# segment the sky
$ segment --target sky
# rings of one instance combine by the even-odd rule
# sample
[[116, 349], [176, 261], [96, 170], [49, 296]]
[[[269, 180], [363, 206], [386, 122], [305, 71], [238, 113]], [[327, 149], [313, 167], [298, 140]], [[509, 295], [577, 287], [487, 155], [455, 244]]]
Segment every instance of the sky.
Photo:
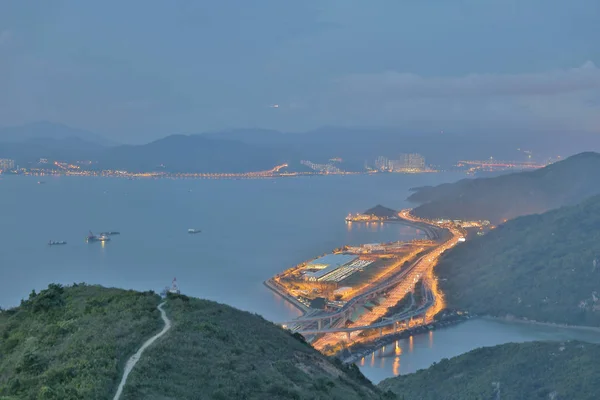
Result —
[[600, 0], [374, 0], [304, 0], [300, 1], [258, 0], [81, 1], [77, 0], [0, 1], [0, 127], [47, 120], [93, 131], [123, 142], [143, 142], [174, 133], [194, 133], [236, 128], [265, 128], [299, 132], [325, 126], [385, 126], [407, 131], [469, 131], [504, 130], [600, 134]]

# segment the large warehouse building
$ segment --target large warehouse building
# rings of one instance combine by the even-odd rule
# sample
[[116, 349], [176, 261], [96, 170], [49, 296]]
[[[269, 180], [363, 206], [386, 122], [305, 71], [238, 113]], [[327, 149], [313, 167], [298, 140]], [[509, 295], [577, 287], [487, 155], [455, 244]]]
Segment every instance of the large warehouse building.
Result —
[[311, 281], [318, 281], [323, 280], [330, 274], [342, 267], [355, 261], [358, 257], [354, 255], [344, 254], [330, 254], [309, 262], [306, 266], [307, 269], [314, 269], [317, 271], [305, 272], [305, 279]]

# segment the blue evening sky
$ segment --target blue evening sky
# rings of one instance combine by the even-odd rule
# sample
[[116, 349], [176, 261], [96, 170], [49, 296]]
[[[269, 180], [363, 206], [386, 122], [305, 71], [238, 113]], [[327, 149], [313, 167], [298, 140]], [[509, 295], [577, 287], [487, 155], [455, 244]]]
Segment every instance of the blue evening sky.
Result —
[[78, 0], [28, 1], [8, 0], [0, 2], [0, 127], [47, 119], [94, 131], [121, 141], [141, 142], [174, 133], [188, 133], [243, 127], [255, 127], [297, 131], [329, 125], [350, 126], [391, 126], [414, 131], [431, 129], [474, 130], [486, 125], [511, 129], [568, 130], [600, 135], [600, 0], [373, 0], [252, 0], [84, 1]]

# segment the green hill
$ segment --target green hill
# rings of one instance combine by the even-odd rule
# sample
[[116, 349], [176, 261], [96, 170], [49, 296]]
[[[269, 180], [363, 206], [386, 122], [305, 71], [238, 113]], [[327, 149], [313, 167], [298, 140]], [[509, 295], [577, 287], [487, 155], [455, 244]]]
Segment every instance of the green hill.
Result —
[[576, 342], [531, 342], [518, 344], [511, 343], [489, 348], [480, 348], [451, 359], [446, 359], [425, 370], [421, 370], [413, 374], [387, 379], [379, 384], [382, 389], [396, 392], [401, 400], [455, 400], [504, 399], [523, 400], [546, 399], [565, 399], [592, 400], [597, 399], [600, 391], [600, 368], [596, 367], [600, 354], [600, 345]]
[[0, 399], [108, 399], [118, 384], [126, 358], [133, 353], [144, 339], [160, 329], [162, 322], [156, 308], [160, 300], [159, 296], [149, 292], [143, 293], [83, 285], [66, 288], [56, 285], [51, 285], [39, 294], [32, 293], [29, 299], [16, 308], [0, 312]]
[[449, 251], [441, 260], [436, 270], [449, 307], [468, 310], [475, 313], [499, 316], [511, 315], [540, 321], [579, 325], [600, 326], [600, 196], [595, 196], [575, 206], [565, 207], [542, 214], [522, 217], [512, 220], [483, 236], [473, 238]]
[[[147, 349], [129, 377], [122, 399], [379, 399], [383, 394], [367, 380], [355, 366], [347, 367], [326, 358], [297, 337], [258, 316], [213, 302], [180, 296], [168, 298], [165, 309], [174, 326], [165, 335]], [[17, 308], [0, 312], [0, 399], [112, 399], [127, 360], [145, 340], [162, 329], [163, 323], [156, 308], [160, 301], [160, 297], [151, 292], [143, 293], [84, 285], [65, 287], [52, 285], [38, 295], [34, 293]]]
[[412, 202], [420, 204], [412, 211], [415, 215], [427, 218], [447, 218], [451, 219], [488, 220], [498, 223], [518, 216], [542, 212], [562, 206], [576, 204], [587, 197], [600, 193], [600, 187], [597, 183], [597, 176], [600, 169], [600, 154], [591, 152], [579, 154], [537, 170], [503, 175], [491, 178], [466, 179], [453, 183], [430, 187], [417, 188], [408, 199]]

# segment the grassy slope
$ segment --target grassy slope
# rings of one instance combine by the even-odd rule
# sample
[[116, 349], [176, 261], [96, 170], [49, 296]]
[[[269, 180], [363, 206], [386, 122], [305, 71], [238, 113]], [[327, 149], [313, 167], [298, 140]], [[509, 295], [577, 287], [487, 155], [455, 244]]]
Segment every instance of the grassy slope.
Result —
[[589, 196], [600, 193], [600, 187], [597, 183], [597, 176], [600, 169], [600, 154], [589, 152], [576, 155], [538, 170], [511, 174], [490, 178], [467, 179], [454, 183], [419, 189], [410, 196], [409, 200], [422, 204], [413, 210], [416, 215], [428, 218], [474, 219], [486, 219], [496, 223], [522, 215], [542, 212], [565, 205], [575, 204]]
[[476, 313], [504, 316], [508, 314], [540, 321], [593, 326], [600, 326], [600, 302], [595, 302], [593, 297], [600, 298], [600, 196], [596, 196], [576, 206], [565, 207], [542, 214], [523, 217], [510, 221], [482, 237], [476, 237], [448, 252], [441, 261], [436, 270], [449, 307], [469, 310]]
[[0, 399], [110, 399], [118, 384], [124, 363], [144, 339], [159, 329], [162, 324], [156, 307], [160, 299], [155, 294], [80, 285], [68, 288], [53, 285], [26, 301], [19, 307], [0, 313]]
[[147, 351], [130, 377], [124, 393], [124, 399], [356, 399], [369, 399], [380, 398], [380, 393], [362, 375], [354, 365], [351, 369], [342, 369], [306, 344], [261, 317], [210, 301], [181, 297], [170, 298], [165, 309], [175, 325], [168, 334]]
[[[178, 296], [168, 300], [166, 310], [174, 325], [168, 333], [147, 350], [130, 376], [123, 399], [238, 399], [379, 399], [382, 395], [355, 367], [349, 368], [333, 363], [302, 341], [260, 317], [212, 302]], [[32, 296], [20, 306], [0, 313], [0, 399], [111, 399], [120, 380], [124, 364], [143, 342], [162, 328], [163, 323], [156, 308], [160, 301], [159, 295], [84, 285], [63, 288], [57, 285], [51, 285], [48, 289]]]
[[[600, 355], [600, 345], [575, 342], [530, 342], [532, 343], [508, 344], [487, 348], [481, 348], [451, 359], [446, 359], [425, 370], [421, 370], [413, 374], [387, 379], [379, 384], [382, 389], [395, 391], [401, 400], [438, 400], [505, 399], [523, 400], [544, 399], [571, 399], [590, 400], [597, 399], [600, 391], [600, 369], [596, 366]], [[500, 394], [497, 398], [497, 383], [499, 383]]]

